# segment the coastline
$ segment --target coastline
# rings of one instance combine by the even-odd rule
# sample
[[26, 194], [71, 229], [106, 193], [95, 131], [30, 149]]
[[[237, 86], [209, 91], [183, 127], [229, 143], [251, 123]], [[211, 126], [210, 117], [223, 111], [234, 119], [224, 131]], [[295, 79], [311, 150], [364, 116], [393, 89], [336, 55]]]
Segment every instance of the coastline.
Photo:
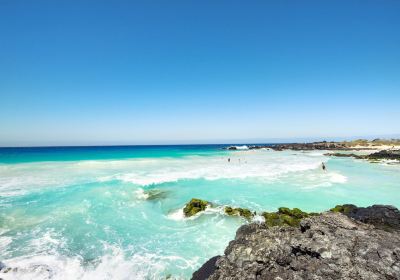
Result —
[[365, 208], [348, 205], [341, 205], [321, 214], [305, 217], [297, 226], [281, 225], [268, 225], [264, 223], [252, 223], [241, 227], [237, 230], [235, 239], [229, 243], [223, 255], [213, 257], [193, 274], [192, 280], [257, 279], [398, 279], [400, 275], [400, 211], [395, 207], [383, 205], [375, 205]]

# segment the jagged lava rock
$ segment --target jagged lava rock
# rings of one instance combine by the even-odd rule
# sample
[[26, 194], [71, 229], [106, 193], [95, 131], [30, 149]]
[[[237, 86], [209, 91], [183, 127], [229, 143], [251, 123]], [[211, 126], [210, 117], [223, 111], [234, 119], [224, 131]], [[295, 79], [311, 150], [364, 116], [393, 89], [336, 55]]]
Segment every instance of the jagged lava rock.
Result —
[[334, 208], [330, 210], [334, 212], [339, 212], [349, 217], [362, 222], [374, 225], [376, 227], [384, 230], [391, 231], [400, 230], [400, 211], [396, 208], [392, 206], [388, 205], [375, 205], [364, 208], [365, 207], [358, 207], [349, 203], [344, 205], [338, 205]]
[[[280, 226], [269, 227], [265, 224], [251, 224], [240, 227], [236, 234], [235, 240], [231, 241], [225, 251], [224, 255], [207, 263], [207, 267], [203, 267], [199, 270], [215, 271], [210, 275], [204, 278], [200, 278], [193, 274], [193, 280], [206, 279], [236, 279], [240, 280], [249, 279], [319, 279], [323, 280], [350, 279], [400, 279], [400, 235], [398, 231], [390, 232], [378, 229], [371, 225], [359, 222], [340, 213], [332, 212], [326, 212], [319, 215], [303, 218], [298, 227]], [[376, 212], [369, 212], [367, 216]]]

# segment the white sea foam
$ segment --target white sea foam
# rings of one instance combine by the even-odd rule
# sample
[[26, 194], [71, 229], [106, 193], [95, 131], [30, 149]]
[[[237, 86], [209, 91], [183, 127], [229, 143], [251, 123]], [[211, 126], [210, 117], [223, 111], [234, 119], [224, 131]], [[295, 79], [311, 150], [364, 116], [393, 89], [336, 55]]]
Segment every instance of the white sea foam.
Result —
[[108, 161], [104, 160], [75, 162], [33, 163], [3, 166], [0, 170], [0, 196], [15, 196], [49, 187], [54, 188], [96, 182], [105, 183], [116, 180], [141, 186], [174, 182], [181, 180], [202, 179], [209, 180], [258, 178], [264, 180], [274, 180], [285, 174], [305, 171], [319, 168], [322, 160], [327, 160], [321, 154], [306, 153], [293, 155], [289, 152], [270, 152], [249, 150], [237, 152], [224, 156], [188, 156], [180, 158], [134, 159]]
[[296, 185], [303, 189], [312, 189], [320, 187], [330, 187], [334, 184], [343, 184], [347, 182], [348, 178], [345, 176], [337, 172], [329, 171], [328, 172], [310, 173], [299, 176], [299, 178], [296, 178]]
[[5, 236], [0, 236], [0, 252], [2, 252], [6, 251], [7, 248], [9, 244], [11, 244], [13, 239], [11, 238], [13, 237]]
[[95, 263], [84, 266], [82, 258], [78, 257], [67, 257], [56, 254], [47, 254], [27, 255], [6, 260], [5, 259], [4, 264], [12, 269], [6, 273], [0, 270], [0, 277], [5, 280], [29, 280], [33, 279], [42, 280], [67, 280], [71, 279], [90, 280], [95, 279], [104, 280], [113, 279], [117, 280], [134, 279], [140, 280], [149, 279], [158, 279], [165, 278], [164, 271], [169, 262], [175, 262], [180, 269], [195, 268], [199, 259], [188, 260], [178, 256], [149, 253], [135, 254], [129, 257], [118, 247], [107, 245], [109, 253], [99, 258]]
[[247, 145], [243, 145], [241, 146], [235, 146], [236, 149], [241, 150], [248, 150], [249, 149]]
[[148, 199], [149, 195], [146, 193], [145, 192], [142, 188], [140, 188], [136, 190], [135, 193], [137, 198], [143, 200], [144, 200]]
[[183, 220], [185, 219], [185, 215], [184, 214], [183, 209], [178, 209], [174, 211], [172, 211], [167, 215], [167, 219], [168, 217], [169, 219], [178, 221]]
[[330, 174], [329, 172], [330, 180], [331, 182], [336, 183], [346, 183], [347, 181], [347, 177], [341, 174], [335, 172], [331, 172]]
[[252, 221], [256, 223], [260, 223], [260, 224], [265, 222], [265, 218], [263, 216], [259, 215], [255, 215], [252, 220]]
[[224, 207], [222, 206], [218, 206], [214, 207], [210, 206], [207, 206], [205, 210], [198, 213], [190, 217], [185, 217], [183, 210], [183, 208], [178, 209], [170, 212], [167, 216], [168, 219], [179, 221], [186, 219], [188, 220], [192, 220], [197, 218], [202, 215], [214, 215], [218, 214], [223, 215], [224, 213]]

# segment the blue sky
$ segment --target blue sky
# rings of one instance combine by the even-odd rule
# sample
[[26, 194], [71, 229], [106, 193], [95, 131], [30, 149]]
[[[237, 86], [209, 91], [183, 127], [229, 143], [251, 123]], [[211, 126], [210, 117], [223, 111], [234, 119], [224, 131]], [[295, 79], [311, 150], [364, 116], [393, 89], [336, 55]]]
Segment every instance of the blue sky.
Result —
[[400, 134], [400, 1], [391, 0], [375, 1], [362, 0], [358, 1], [232, 1], [39, 1], [0, 0], [0, 145], [58, 145], [101, 144], [203, 143], [248, 140], [360, 136]]

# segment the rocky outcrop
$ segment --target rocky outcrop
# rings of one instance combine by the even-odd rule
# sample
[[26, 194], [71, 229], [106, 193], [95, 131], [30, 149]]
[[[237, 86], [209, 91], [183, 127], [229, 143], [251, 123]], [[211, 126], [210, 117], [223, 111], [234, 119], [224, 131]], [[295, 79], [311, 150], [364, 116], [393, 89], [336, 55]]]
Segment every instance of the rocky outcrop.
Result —
[[345, 143], [339, 142], [330, 142], [322, 141], [324, 142], [303, 143], [297, 143], [281, 144], [271, 145], [270, 147], [271, 149], [279, 151], [284, 150], [350, 150], [352, 149], [344, 144]]
[[[215, 207], [217, 205], [212, 205], [210, 202], [203, 200], [195, 198], [192, 198], [185, 206], [183, 210], [185, 217], [190, 217], [202, 211], [206, 210], [207, 206], [211, 206]], [[230, 206], [226, 206], [222, 209], [224, 209], [224, 213], [229, 216], [237, 216], [242, 217], [248, 220], [252, 219], [256, 214], [256, 212], [253, 212], [248, 209], [244, 208], [234, 208]]]
[[255, 214], [248, 209], [242, 208], [233, 208], [229, 206], [226, 206], [224, 209], [225, 214], [229, 215], [230, 216], [239, 216], [243, 217], [247, 219], [251, 219]]
[[382, 229], [388, 231], [400, 231], [400, 211], [396, 208], [392, 206], [386, 205], [374, 205], [366, 208], [362, 207], [358, 207], [349, 203], [344, 205], [338, 205], [330, 211], [334, 212], [339, 212], [353, 219], [366, 223], [374, 225], [377, 228]]
[[183, 210], [185, 217], [190, 217], [200, 212], [205, 210], [208, 205], [210, 205], [211, 204], [207, 201], [199, 199], [193, 198], [192, 197], [191, 201], [186, 204]]
[[215, 256], [207, 261], [200, 269], [193, 273], [192, 279], [198, 279], [198, 280], [202, 279], [206, 279], [210, 277], [215, 271], [216, 265], [216, 261], [221, 257], [219, 256]]
[[342, 205], [322, 214], [305, 217], [299, 222], [298, 226], [269, 226], [265, 223], [258, 224], [254, 223], [242, 226], [237, 232], [235, 240], [231, 241], [223, 256], [213, 258], [192, 275], [194, 280], [205, 279], [241, 279], [328, 279], [400, 279], [400, 234], [398, 230], [399, 220], [399, 212], [395, 207], [376, 205], [365, 208], [359, 208], [353, 205]]
[[285, 225], [290, 226], [298, 226], [301, 220], [312, 215], [319, 215], [315, 213], [308, 213], [304, 212], [297, 208], [290, 209], [285, 207], [280, 207], [277, 212], [263, 212], [262, 215], [263, 216], [265, 220], [265, 224], [270, 227], [275, 226], [281, 226]]
[[324, 154], [325, 156], [346, 157], [352, 157], [358, 159], [366, 159], [371, 161], [388, 160], [399, 160], [400, 162], [400, 150], [384, 150], [377, 152], [367, 155], [358, 155], [351, 153], [346, 153], [348, 154], [342, 153], [328, 153]]
[[[288, 150], [341, 150], [345, 151], [370, 150], [374, 150], [380, 147], [389, 146], [396, 147], [400, 147], [400, 139], [393, 139], [387, 140], [377, 139], [370, 141], [363, 139], [357, 139], [359, 140], [338, 142], [332, 141], [326, 141], [307, 143], [293, 143], [277, 144], [255, 145], [248, 145], [247, 148], [250, 149], [266, 149], [264, 148], [272, 149], [277, 151]], [[238, 150], [238, 146], [231, 146], [224, 148], [230, 150]]]
[[358, 159], [364, 159], [367, 157], [362, 155], [357, 155], [353, 153], [327, 153], [325, 154], [324, 155], [324, 156], [328, 156], [341, 157], [350, 157]]
[[390, 160], [400, 160], [400, 150], [384, 150], [368, 155], [367, 158], [371, 160], [387, 159]]

